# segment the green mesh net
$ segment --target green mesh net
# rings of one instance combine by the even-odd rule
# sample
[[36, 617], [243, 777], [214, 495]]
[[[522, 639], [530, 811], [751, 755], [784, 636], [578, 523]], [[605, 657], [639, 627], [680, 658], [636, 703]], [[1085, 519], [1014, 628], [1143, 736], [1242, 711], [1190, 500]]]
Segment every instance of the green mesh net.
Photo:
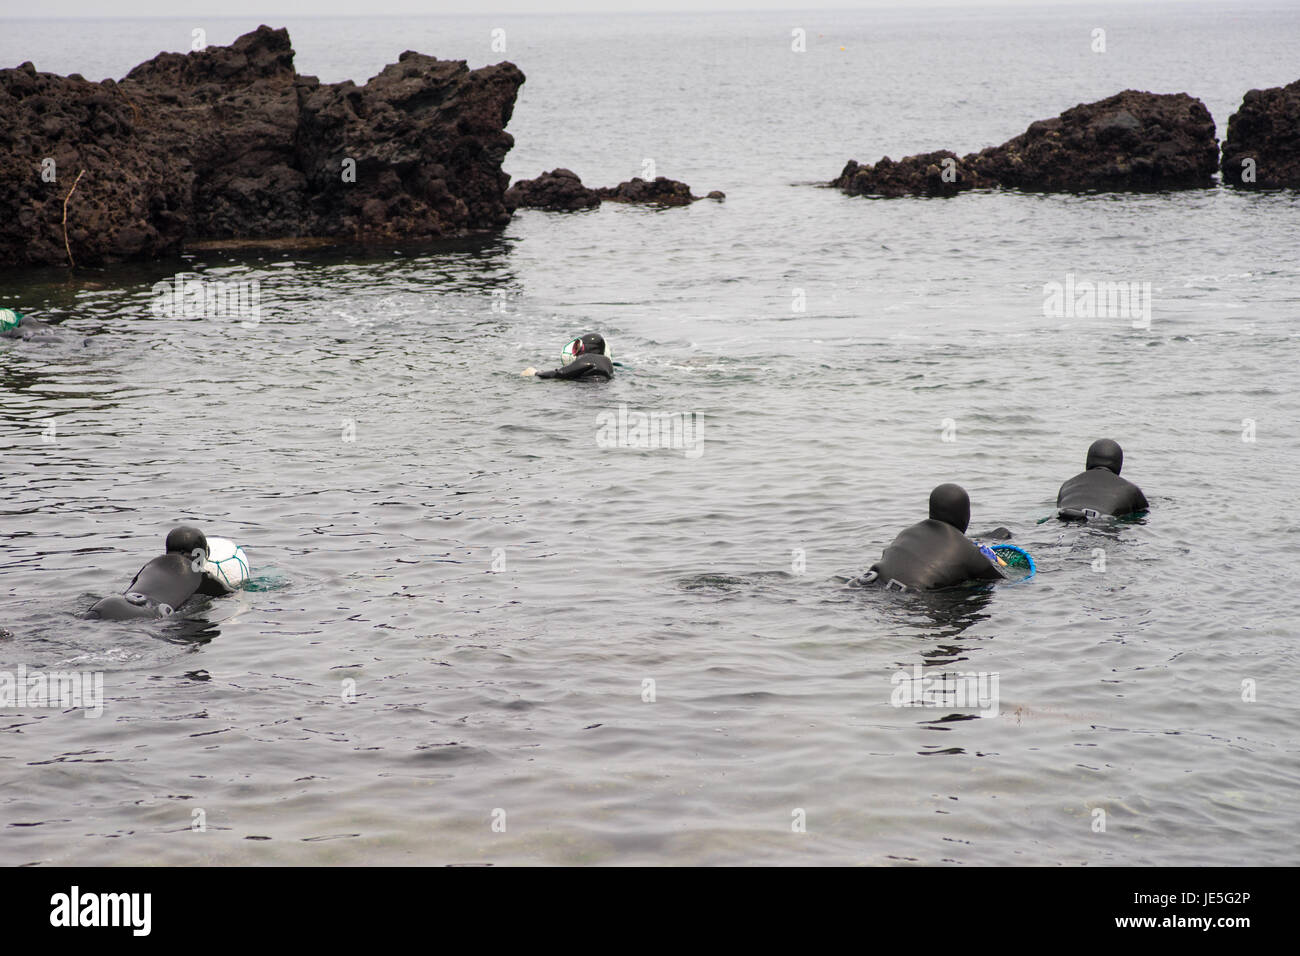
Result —
[[994, 546], [993, 550], [1009, 569], [1029, 571], [1032, 567], [1030, 558], [1024, 553], [1020, 549], [1006, 546]]

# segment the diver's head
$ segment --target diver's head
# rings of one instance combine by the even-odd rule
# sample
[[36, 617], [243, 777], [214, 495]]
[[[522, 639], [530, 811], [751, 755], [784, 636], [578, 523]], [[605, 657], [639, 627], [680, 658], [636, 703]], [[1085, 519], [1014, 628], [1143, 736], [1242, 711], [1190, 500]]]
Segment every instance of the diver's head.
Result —
[[1104, 467], [1119, 476], [1123, 462], [1123, 453], [1119, 444], [1111, 439], [1099, 439], [1092, 444], [1087, 452], [1086, 469], [1090, 470], [1100, 467]]
[[177, 552], [191, 557], [195, 549], [201, 549], [206, 556], [208, 549], [208, 545], [204, 534], [197, 528], [190, 526], [177, 526], [170, 531], [166, 538], [166, 551], [170, 553]]
[[929, 518], [947, 523], [964, 534], [970, 521], [970, 503], [968, 494], [961, 486], [951, 483], [945, 483], [935, 488], [931, 493], [929, 500]]
[[569, 343], [565, 348], [563, 354], [565, 364], [584, 354], [600, 354], [608, 356], [611, 354], [605, 341], [601, 335], [593, 332], [585, 334]]

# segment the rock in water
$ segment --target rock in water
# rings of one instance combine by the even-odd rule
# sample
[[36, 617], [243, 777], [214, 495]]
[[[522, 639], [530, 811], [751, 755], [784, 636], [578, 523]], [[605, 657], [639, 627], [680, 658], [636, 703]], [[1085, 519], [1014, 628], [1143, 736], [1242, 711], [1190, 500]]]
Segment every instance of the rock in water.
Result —
[[[558, 168], [531, 180], [519, 180], [506, 193], [506, 204], [509, 209], [522, 208], [535, 208], [554, 211], [571, 211], [599, 206], [602, 201], [668, 206], [687, 205], [702, 198], [692, 194], [687, 184], [660, 176], [650, 182], [637, 177], [616, 186], [592, 189], [583, 185], [579, 177], [568, 169]], [[704, 197], [723, 201], [725, 194], [715, 190]]]
[[651, 181], [646, 181], [637, 176], [616, 186], [597, 189], [597, 193], [603, 200], [626, 203], [640, 203], [665, 206], [687, 205], [701, 198], [693, 195], [687, 184], [660, 176]]
[[505, 130], [524, 76], [511, 62], [469, 71], [464, 61], [446, 61], [408, 51], [362, 87], [348, 81], [329, 85], [295, 73], [288, 31], [262, 26], [230, 45], [187, 54], [164, 53], [132, 70], [121, 82], [94, 82], [37, 72], [31, 63], [0, 72], [0, 177], [7, 185], [0, 197], [0, 265], [66, 265], [62, 220], [64, 200], [79, 172], [84, 171], [68, 203], [67, 241], [78, 265], [177, 255], [188, 241], [219, 239], [322, 238], [341, 241], [439, 238], [498, 228], [510, 220], [503, 196], [509, 179], [500, 167], [514, 140]]
[[832, 184], [851, 194], [901, 195], [951, 195], [964, 189], [997, 186], [1036, 191], [1153, 191], [1166, 189], [1209, 187], [1217, 167], [1218, 150], [1213, 119], [1202, 102], [1186, 94], [1156, 94], [1129, 90], [1095, 103], [1078, 105], [1053, 119], [1032, 123], [1026, 132], [1002, 145], [959, 159], [948, 150], [908, 157], [896, 163], [886, 158], [873, 167], [850, 162]]
[[1286, 86], [1247, 92], [1238, 111], [1230, 117], [1222, 152], [1222, 170], [1224, 184], [1244, 188], [1300, 188], [1300, 79]]
[[1186, 94], [1158, 94], [1128, 90], [1098, 102], [1076, 106], [1054, 119], [1033, 123], [1026, 132], [1002, 145], [965, 158], [979, 174], [1004, 186], [1039, 191], [1129, 190], [1138, 191], [1210, 187], [1217, 168], [1218, 152], [1214, 121], [1203, 102]]
[[896, 163], [886, 156], [874, 166], [861, 165], [851, 159], [840, 175], [832, 184], [851, 195], [876, 195], [884, 197], [897, 197], [908, 195], [947, 196], [966, 189], [987, 187], [995, 184], [976, 173], [955, 154], [947, 150], [907, 157]]
[[554, 211], [570, 211], [598, 207], [602, 201], [595, 190], [585, 187], [578, 176], [568, 169], [558, 168], [531, 180], [521, 180], [512, 185], [506, 193], [505, 202], [508, 209], [525, 208], [535, 208]]

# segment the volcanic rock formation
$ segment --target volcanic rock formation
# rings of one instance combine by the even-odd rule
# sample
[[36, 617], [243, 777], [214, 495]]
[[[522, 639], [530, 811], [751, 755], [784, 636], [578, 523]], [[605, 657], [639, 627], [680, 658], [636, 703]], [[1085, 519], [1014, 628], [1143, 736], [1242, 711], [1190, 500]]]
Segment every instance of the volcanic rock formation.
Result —
[[907, 157], [896, 163], [886, 158], [873, 167], [850, 162], [831, 184], [851, 194], [900, 195], [951, 195], [966, 189], [1000, 186], [1035, 191], [1149, 191], [1210, 186], [1217, 167], [1218, 152], [1214, 121], [1202, 102], [1186, 94], [1156, 94], [1129, 90], [1095, 103], [1079, 105], [1052, 119], [1035, 122], [1024, 133], [1005, 143], [961, 158], [946, 151]]
[[213, 239], [324, 238], [343, 241], [439, 238], [498, 228], [510, 220], [503, 196], [509, 179], [500, 167], [514, 140], [505, 130], [524, 74], [509, 62], [472, 70], [463, 63], [407, 52], [360, 88], [351, 81], [329, 84], [295, 73], [288, 31], [263, 26], [226, 46], [186, 54], [164, 53], [132, 70], [123, 80], [96, 82], [38, 72], [30, 62], [0, 75], [0, 265], [94, 264], [179, 254], [187, 242]]
[[1238, 111], [1231, 115], [1222, 151], [1222, 170], [1224, 184], [1245, 188], [1300, 188], [1300, 79], [1286, 86], [1247, 92]]
[[599, 206], [602, 201], [667, 206], [687, 205], [703, 198], [722, 200], [726, 196], [720, 191], [710, 192], [706, 198], [693, 195], [688, 184], [662, 177], [647, 181], [637, 177], [616, 186], [592, 189], [583, 185], [579, 177], [568, 169], [558, 168], [531, 180], [521, 180], [512, 185], [505, 196], [508, 208], [535, 208], [554, 211], [572, 211]]

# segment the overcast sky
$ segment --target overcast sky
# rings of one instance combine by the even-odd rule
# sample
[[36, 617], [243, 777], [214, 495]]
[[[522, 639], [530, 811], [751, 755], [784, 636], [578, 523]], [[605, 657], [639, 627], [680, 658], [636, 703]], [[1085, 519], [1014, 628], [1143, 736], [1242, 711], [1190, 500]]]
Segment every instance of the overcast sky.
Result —
[[[117, 0], [106, 10], [103, 0], [40, 0], [36, 3], [5, 0], [0, 5], [0, 17], [19, 18], [85, 17], [98, 18], [142, 16], [149, 17], [252, 17], [263, 23], [281, 17], [468, 14], [518, 13], [711, 11], [716, 10], [794, 10], [895, 7], [958, 6], [1094, 6], [1111, 7], [1154, 2], [1205, 2], [1201, 0], [1111, 0], [1099, 4], [1058, 0], [850, 0], [820, 0], [802, 4], [795, 0]], [[1269, 0], [1267, 6], [1291, 6], [1290, 0]]]

